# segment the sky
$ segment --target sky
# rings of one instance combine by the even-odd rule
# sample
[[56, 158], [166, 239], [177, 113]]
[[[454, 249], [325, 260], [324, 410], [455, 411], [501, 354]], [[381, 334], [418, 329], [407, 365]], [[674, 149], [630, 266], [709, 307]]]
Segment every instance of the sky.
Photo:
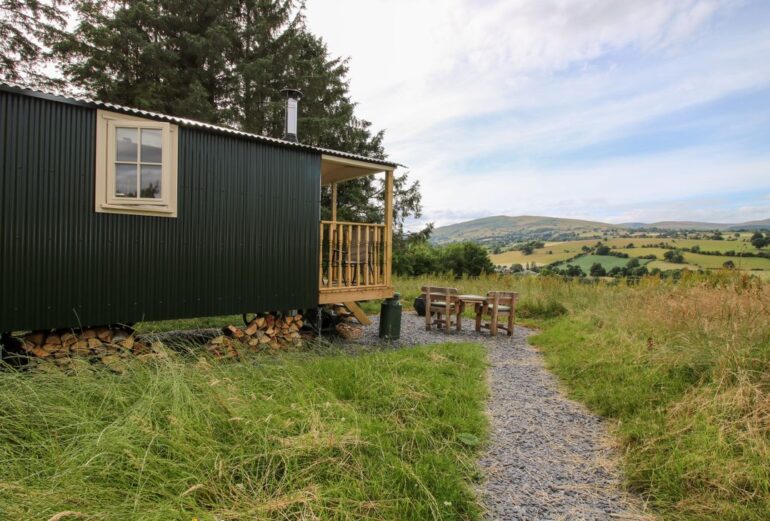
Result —
[[414, 229], [427, 222], [443, 225], [491, 215], [543, 215], [597, 220], [616, 223], [673, 220], [736, 222], [770, 218], [770, 0], [307, 0], [306, 17], [312, 31], [326, 40], [331, 54], [350, 59], [350, 91], [359, 115], [385, 131], [385, 148], [391, 159], [406, 166], [411, 178], [421, 181], [424, 217], [409, 224]]

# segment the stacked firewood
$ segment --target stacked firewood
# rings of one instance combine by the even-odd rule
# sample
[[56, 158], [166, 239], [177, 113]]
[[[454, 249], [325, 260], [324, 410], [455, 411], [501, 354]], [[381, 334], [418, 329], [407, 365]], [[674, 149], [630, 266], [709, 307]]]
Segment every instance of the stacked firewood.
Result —
[[238, 357], [238, 348], [247, 347], [254, 351], [271, 350], [277, 350], [291, 346], [297, 346], [302, 343], [303, 337], [301, 330], [304, 324], [303, 318], [301, 314], [294, 315], [278, 316], [271, 313], [263, 316], [259, 316], [250, 321], [246, 327], [241, 328], [231, 325], [223, 328], [223, 335], [218, 336], [209, 341], [207, 345], [208, 351], [215, 356]]
[[132, 329], [123, 326], [111, 327], [104, 326], [100, 327], [71, 330], [36, 331], [27, 334], [22, 338], [21, 349], [34, 361], [48, 360], [62, 367], [70, 365], [72, 357], [85, 358], [100, 362], [113, 369], [123, 368], [125, 359], [136, 356], [148, 355], [154, 352], [154, 346], [137, 340]]

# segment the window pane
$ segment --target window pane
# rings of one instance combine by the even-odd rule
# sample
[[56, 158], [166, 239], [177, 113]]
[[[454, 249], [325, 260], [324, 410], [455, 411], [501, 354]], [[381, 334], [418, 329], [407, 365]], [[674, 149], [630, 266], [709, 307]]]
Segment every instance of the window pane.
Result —
[[116, 128], [116, 161], [137, 161], [137, 150], [138, 146], [137, 139], [137, 128], [120, 128]]
[[135, 165], [116, 164], [116, 194], [115, 192], [116, 197], [136, 197], [137, 166]]
[[145, 165], [141, 165], [141, 198], [153, 198], [157, 199], [161, 198], [161, 166]]
[[141, 162], [160, 163], [162, 162], [162, 130], [156, 129], [141, 129]]

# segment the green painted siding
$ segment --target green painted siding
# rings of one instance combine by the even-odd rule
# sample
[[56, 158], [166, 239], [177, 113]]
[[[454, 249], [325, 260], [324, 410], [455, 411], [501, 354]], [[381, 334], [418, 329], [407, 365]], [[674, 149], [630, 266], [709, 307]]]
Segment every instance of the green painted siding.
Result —
[[320, 196], [320, 155], [314, 152], [289, 149], [204, 130], [180, 127], [179, 146], [178, 219], [94, 213], [95, 108], [0, 91], [0, 331], [91, 325], [316, 307], [318, 294], [318, 227]]

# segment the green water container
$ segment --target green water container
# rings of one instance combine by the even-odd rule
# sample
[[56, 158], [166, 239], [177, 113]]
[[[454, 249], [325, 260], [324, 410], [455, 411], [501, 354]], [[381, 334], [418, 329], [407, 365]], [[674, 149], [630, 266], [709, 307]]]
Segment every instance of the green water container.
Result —
[[385, 300], [381, 303], [381, 308], [379, 328], [379, 337], [388, 340], [396, 340], [400, 338], [401, 320], [401, 313], [402, 307], [400, 301], [400, 294], [395, 292], [393, 297]]

